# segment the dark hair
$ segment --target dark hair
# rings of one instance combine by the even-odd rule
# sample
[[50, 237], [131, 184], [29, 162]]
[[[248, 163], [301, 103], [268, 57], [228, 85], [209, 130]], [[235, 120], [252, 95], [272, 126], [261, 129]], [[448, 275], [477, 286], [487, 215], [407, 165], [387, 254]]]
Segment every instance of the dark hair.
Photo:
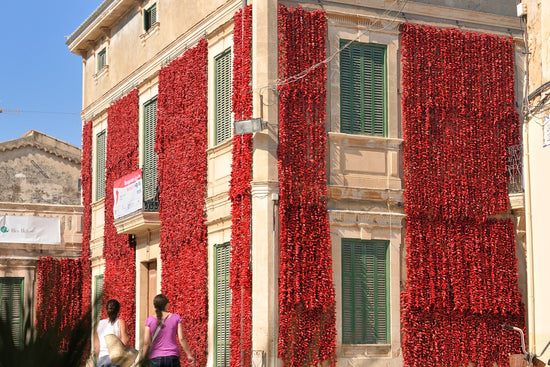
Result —
[[112, 324], [114, 323], [119, 313], [120, 309], [120, 303], [115, 299], [110, 299], [106, 304], [105, 308], [106, 306], [107, 315], [109, 319]]
[[163, 294], [158, 294], [158, 295], [154, 297], [153, 304], [154, 305], [157, 318], [157, 326], [160, 325], [162, 318], [162, 311], [165, 310], [166, 305], [169, 303], [168, 298]]

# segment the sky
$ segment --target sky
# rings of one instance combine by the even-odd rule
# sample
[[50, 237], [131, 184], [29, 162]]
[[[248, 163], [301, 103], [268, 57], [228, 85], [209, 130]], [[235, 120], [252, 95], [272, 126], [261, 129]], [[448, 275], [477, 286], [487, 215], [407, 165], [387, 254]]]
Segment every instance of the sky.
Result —
[[52, 0], [48, 1], [30, 0], [4, 1], [2, 7], [3, 19], [3, 34], [0, 40], [0, 112], [0, 142], [19, 138], [30, 130], [36, 130], [81, 148], [81, 122], [80, 113], [82, 106], [82, 58], [70, 52], [66, 43], [66, 37], [73, 33], [104, 0]]

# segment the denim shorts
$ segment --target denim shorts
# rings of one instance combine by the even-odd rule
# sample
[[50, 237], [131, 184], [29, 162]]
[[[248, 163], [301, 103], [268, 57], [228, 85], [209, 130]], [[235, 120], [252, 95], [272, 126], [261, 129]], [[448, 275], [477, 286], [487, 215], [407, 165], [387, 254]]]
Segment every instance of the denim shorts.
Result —
[[99, 367], [117, 367], [119, 366], [111, 362], [108, 355], [107, 355], [99, 358], [99, 359], [96, 366]]
[[159, 357], [156, 357], [151, 359], [151, 366], [154, 367], [180, 367], [180, 361], [178, 356], [163, 356]]

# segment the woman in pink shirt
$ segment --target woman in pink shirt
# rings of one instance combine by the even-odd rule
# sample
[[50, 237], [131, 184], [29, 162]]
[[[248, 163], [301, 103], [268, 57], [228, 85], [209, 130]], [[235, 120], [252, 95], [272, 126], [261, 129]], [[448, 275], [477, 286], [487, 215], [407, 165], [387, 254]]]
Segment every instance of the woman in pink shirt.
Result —
[[[146, 321], [145, 326], [143, 352], [150, 359], [152, 367], [180, 367], [180, 354], [178, 341], [187, 355], [188, 361], [193, 362], [194, 360], [184, 335], [180, 315], [168, 312], [169, 301], [165, 295], [160, 294], [154, 297], [153, 303], [155, 308], [156, 315], [149, 316]], [[159, 332], [156, 331], [160, 325]]]

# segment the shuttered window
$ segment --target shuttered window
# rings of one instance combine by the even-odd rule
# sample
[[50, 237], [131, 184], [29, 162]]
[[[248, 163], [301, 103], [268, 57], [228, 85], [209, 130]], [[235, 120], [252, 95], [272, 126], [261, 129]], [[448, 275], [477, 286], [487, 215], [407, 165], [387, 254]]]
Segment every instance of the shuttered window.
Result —
[[[341, 123], [340, 132], [354, 134], [363, 134], [377, 136], [387, 136], [387, 98], [386, 81], [387, 77], [386, 66], [386, 46], [382, 45], [354, 42], [340, 52], [340, 103], [341, 107], [340, 116]], [[350, 41], [341, 40], [340, 47], [345, 47]]]
[[22, 346], [23, 322], [23, 307], [22, 303], [23, 297], [23, 284], [24, 278], [20, 277], [4, 277], [0, 279], [0, 315], [3, 321], [9, 325], [13, 341], [16, 346]]
[[231, 50], [227, 50], [215, 58], [215, 140], [216, 144], [222, 143], [232, 137], [231, 104]]
[[145, 10], [144, 11], [144, 30], [147, 32], [157, 21], [157, 10], [156, 3], [149, 8]]
[[96, 200], [100, 200], [104, 198], [105, 194], [105, 180], [106, 142], [106, 133], [104, 129], [103, 131], [98, 134], [96, 138], [96, 196]]
[[106, 65], [106, 48], [103, 48], [102, 50], [98, 52], [97, 57], [97, 71], [99, 71], [103, 69]]
[[102, 307], [103, 289], [104, 279], [104, 275], [98, 275], [94, 277], [94, 282], [93, 305], [93, 320], [95, 326], [99, 322], [101, 315]]
[[342, 299], [343, 319], [342, 332], [344, 344], [384, 344], [389, 343], [389, 271], [388, 241], [372, 240], [342, 239]]
[[230, 317], [231, 295], [229, 286], [230, 268], [230, 243], [215, 246], [215, 332], [214, 341], [215, 345], [216, 367], [222, 367], [229, 366], [230, 346]]
[[157, 109], [157, 99], [155, 98], [144, 104], [144, 119], [143, 117], [144, 125], [144, 148], [143, 175], [143, 187], [144, 199], [145, 201], [154, 199], [156, 195], [157, 177], [157, 155], [154, 149], [155, 147], [155, 132], [157, 119], [156, 115]]

